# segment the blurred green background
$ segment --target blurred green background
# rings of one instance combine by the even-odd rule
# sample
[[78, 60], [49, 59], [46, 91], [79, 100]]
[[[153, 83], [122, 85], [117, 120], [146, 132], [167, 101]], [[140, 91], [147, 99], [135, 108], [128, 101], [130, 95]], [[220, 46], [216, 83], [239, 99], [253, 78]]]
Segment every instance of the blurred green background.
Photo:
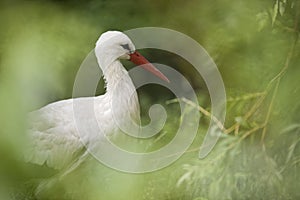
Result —
[[[96, 41], [101, 33], [107, 30], [127, 30], [132, 28], [152, 26], [170, 28], [190, 36], [199, 42], [215, 61], [223, 77], [227, 95], [227, 114], [222, 136], [211, 154], [203, 160], [198, 160], [198, 151], [205, 134], [210, 118], [203, 113], [197, 138], [190, 148], [177, 162], [162, 170], [145, 174], [130, 174], [122, 173], [94, 163], [94, 167], [87, 166], [62, 181], [58, 188], [51, 189], [44, 199], [162, 199], [174, 200], [185, 199], [189, 200], [224, 199], [300, 199], [300, 177], [299, 173], [300, 157], [300, 67], [300, 45], [298, 41], [299, 34], [300, 4], [299, 0], [213, 0], [209, 1], [199, 0], [184, 1], [176, 0], [144, 0], [140, 1], [106, 0], [0, 0], [0, 173], [0, 199], [34, 199], [32, 185], [35, 173], [44, 173], [42, 169], [29, 168], [19, 161], [20, 152], [24, 146], [26, 126], [26, 113], [52, 102], [71, 97], [73, 84], [77, 70], [85, 57], [94, 47]], [[146, 113], [149, 106], [154, 103], [160, 102], [171, 112], [164, 130], [147, 144], [151, 150], [163, 146], [175, 135], [179, 115], [176, 111], [176, 103], [169, 104], [167, 100], [174, 98], [165, 88], [151, 86], [138, 89], [143, 115], [147, 119]], [[146, 50], [142, 53], [151, 61], [165, 64], [173, 67], [185, 75], [197, 92], [200, 104], [206, 111], [210, 111], [210, 99], [205, 83], [189, 64], [175, 55], [166, 52], [151, 50]], [[104, 92], [99, 85], [99, 93]]]

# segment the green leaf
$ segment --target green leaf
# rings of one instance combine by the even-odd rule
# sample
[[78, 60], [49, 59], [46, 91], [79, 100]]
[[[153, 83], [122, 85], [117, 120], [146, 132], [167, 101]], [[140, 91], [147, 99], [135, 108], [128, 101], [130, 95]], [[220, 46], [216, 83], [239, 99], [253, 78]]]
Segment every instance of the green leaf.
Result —
[[279, 1], [277, 0], [276, 1], [273, 8], [272, 19], [272, 27], [276, 19], [278, 12]]
[[258, 29], [256, 30], [260, 31], [264, 28], [265, 28], [269, 21], [269, 17], [267, 12], [265, 11], [263, 12], [261, 12], [256, 15], [256, 20], [258, 23]]
[[286, 4], [283, 2], [279, 2], [279, 13], [282, 17], [283, 13], [284, 15], [285, 9]]

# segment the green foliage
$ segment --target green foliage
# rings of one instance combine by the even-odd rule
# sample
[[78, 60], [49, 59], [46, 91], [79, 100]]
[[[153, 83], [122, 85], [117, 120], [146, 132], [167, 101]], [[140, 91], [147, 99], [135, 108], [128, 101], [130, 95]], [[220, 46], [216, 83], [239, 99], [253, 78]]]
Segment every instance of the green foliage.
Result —
[[[0, 158], [0, 199], [33, 199], [33, 188], [38, 180], [31, 176], [39, 174], [37, 168], [25, 166], [18, 160], [26, 140], [26, 113], [54, 101], [70, 98], [76, 72], [82, 61], [92, 48], [100, 33], [109, 29], [126, 30], [132, 28], [148, 26], [160, 26], [180, 31], [192, 37], [204, 46], [217, 64], [225, 83], [228, 98], [226, 124], [219, 129], [223, 130], [222, 138], [208, 157], [202, 160], [197, 159], [199, 147], [203, 140], [210, 117], [210, 98], [204, 82], [201, 77], [194, 72], [192, 66], [175, 55], [149, 49], [144, 52], [155, 62], [166, 62], [186, 76], [196, 90], [201, 107], [191, 107], [203, 113], [197, 137], [187, 152], [177, 161], [169, 167], [152, 173], [137, 175], [118, 172], [98, 164], [95, 160], [90, 161], [49, 191], [44, 199], [185, 199], [189, 200], [240, 199], [300, 199], [299, 188], [300, 142], [299, 138], [300, 86], [299, 78], [300, 51], [299, 36], [300, 4], [299, 0], [271, 0], [263, 1], [217, 0], [213, 1], [195, 0], [190, 1], [148, 0], [139, 1], [105, 0], [72, 1], [68, 0], [15, 1], [3, 0], [0, 4]], [[152, 151], [162, 147], [172, 140], [180, 122], [178, 105], [174, 104], [166, 105], [169, 118], [164, 129], [150, 141], [137, 141], [137, 146], [146, 151]], [[139, 88], [142, 109], [143, 122], [148, 123], [147, 112], [150, 105], [159, 102], [165, 103], [172, 96], [163, 89], [155, 87]], [[116, 143], [124, 148], [128, 143], [127, 138], [119, 138]], [[128, 150], [135, 150], [135, 145], [128, 146]]]
[[271, 198], [275, 199], [283, 194], [280, 187], [280, 182], [282, 178], [273, 159], [269, 157], [258, 146], [252, 145], [246, 142], [241, 143], [230, 149], [227, 147], [238, 138], [230, 136], [223, 139], [213, 151], [211, 156], [206, 159], [197, 161], [192, 164], [183, 165], [186, 172], [177, 183], [178, 188], [184, 188], [188, 191], [193, 191], [190, 197], [188, 196], [184, 198], [188, 199], [192, 199], [196, 197], [200, 197], [210, 199], [218, 199], [220, 196], [224, 199], [266, 199]]

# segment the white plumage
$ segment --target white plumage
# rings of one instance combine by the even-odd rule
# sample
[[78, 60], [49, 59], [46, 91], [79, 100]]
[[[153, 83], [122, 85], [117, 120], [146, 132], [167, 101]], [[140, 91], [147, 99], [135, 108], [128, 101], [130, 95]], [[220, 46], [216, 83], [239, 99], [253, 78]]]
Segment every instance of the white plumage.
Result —
[[[133, 44], [129, 38], [123, 33], [116, 31], [109, 31], [102, 34], [96, 44], [95, 53], [99, 66], [103, 72], [106, 83], [106, 94], [96, 97], [86, 97], [78, 99], [82, 105], [91, 100], [94, 100], [95, 115], [99, 125], [105, 134], [110, 134], [116, 132], [118, 128], [115, 122], [114, 117], [121, 119], [128, 113], [136, 120], [139, 120], [139, 105], [137, 95], [131, 79], [119, 59], [128, 59], [138, 65], [147, 64], [142, 67], [164, 80], [169, 80], [162, 74], [142, 56], [136, 52]], [[88, 153], [85, 146], [81, 141], [77, 132], [74, 116], [73, 105], [73, 99], [69, 99], [50, 104], [40, 109], [29, 114], [30, 126], [28, 130], [29, 146], [25, 154], [25, 161], [40, 165], [47, 165], [48, 167], [60, 170], [62, 176], [70, 172], [86, 159]], [[82, 139], [86, 145], [93, 144], [93, 137], [89, 135], [85, 135]], [[116, 98], [117, 102], [117, 106], [111, 107], [112, 98]], [[79, 120], [89, 120], [89, 118], [83, 117]]]

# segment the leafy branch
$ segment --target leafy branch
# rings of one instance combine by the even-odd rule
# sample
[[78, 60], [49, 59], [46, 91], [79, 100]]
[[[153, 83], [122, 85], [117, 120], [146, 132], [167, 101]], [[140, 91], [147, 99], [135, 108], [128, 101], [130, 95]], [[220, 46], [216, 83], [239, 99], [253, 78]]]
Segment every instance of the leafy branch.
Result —
[[[298, 27], [299, 9], [296, 9], [296, 13], [295, 18], [294, 27], [289, 29], [295, 30], [292, 32], [295, 33], [295, 37], [292, 43], [284, 64], [280, 71], [271, 79], [265, 89], [261, 92], [246, 95], [241, 97], [233, 98], [228, 99], [228, 101], [247, 101], [252, 99], [257, 98], [257, 99], [251, 107], [241, 118], [241, 120], [236, 120], [236, 122], [227, 128], [224, 125], [220, 120], [206, 109], [185, 98], [179, 98], [168, 101], [167, 104], [179, 102], [181, 101], [193, 107], [201, 112], [205, 116], [211, 119], [221, 131], [225, 134], [229, 134], [234, 133], [234, 135], [240, 134], [240, 128], [243, 123], [241, 122], [252, 122], [256, 125], [248, 130], [244, 132], [240, 138], [237, 143], [238, 143], [257, 131], [262, 130], [261, 135], [261, 142], [263, 145], [266, 136], [267, 130], [267, 126], [269, 123], [273, 108], [274, 104], [278, 91], [279, 86], [282, 78], [288, 69], [291, 61], [295, 52], [295, 48], [298, 41], [299, 35]], [[272, 92], [272, 97], [269, 104], [265, 117], [262, 123], [258, 124], [250, 120], [259, 109], [264, 102], [267, 96], [271, 94]], [[200, 148], [195, 148], [197, 149], [192, 149], [188, 152], [196, 151]], [[230, 148], [234, 146], [235, 142], [234, 144], [230, 145]], [[278, 0], [275, 4], [279, 4]], [[293, 5], [296, 7], [298, 5]]]

